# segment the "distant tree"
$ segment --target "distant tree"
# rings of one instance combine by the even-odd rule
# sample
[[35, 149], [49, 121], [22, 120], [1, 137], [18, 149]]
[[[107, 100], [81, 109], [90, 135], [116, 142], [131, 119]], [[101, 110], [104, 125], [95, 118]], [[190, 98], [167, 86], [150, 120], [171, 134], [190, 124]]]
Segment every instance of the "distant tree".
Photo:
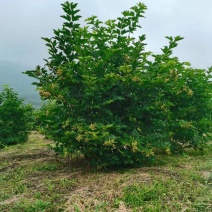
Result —
[[114, 20], [109, 20], [103, 23], [94, 15], [85, 21], [86, 25], [82, 27], [78, 22], [81, 17], [75, 3], [66, 2], [61, 5], [66, 15], [61, 16], [65, 21], [61, 29], [54, 30], [54, 38], [43, 38], [46, 42], [50, 56], [43, 68], [39, 66], [34, 70], [25, 72], [30, 76], [37, 79], [36, 84], [43, 99], [54, 100], [55, 104], [45, 108], [46, 119], [45, 123], [46, 131], [56, 143], [54, 148], [57, 153], [66, 153], [81, 152], [94, 166], [112, 166], [141, 164], [146, 160], [153, 157], [155, 148], [159, 148], [174, 152], [178, 152], [188, 147], [197, 148], [209, 140], [211, 109], [211, 84], [209, 80], [212, 69], [206, 70], [193, 69], [188, 62], [180, 62], [177, 57], [172, 56], [172, 52], [182, 37], [167, 37], [169, 45], [162, 48], [162, 54], [155, 54], [145, 51], [145, 35], [133, 37], [133, 33], [140, 27], [139, 20], [143, 15], [146, 9], [146, 5], [139, 3], [130, 9], [123, 12], [121, 17]]
[[31, 105], [26, 105], [24, 104], [24, 100], [19, 98], [17, 93], [15, 93], [12, 89], [7, 86], [5, 86], [3, 90], [0, 94], [0, 148], [7, 146], [25, 142], [27, 140], [29, 132], [31, 128], [32, 124], [32, 111], [33, 109]]

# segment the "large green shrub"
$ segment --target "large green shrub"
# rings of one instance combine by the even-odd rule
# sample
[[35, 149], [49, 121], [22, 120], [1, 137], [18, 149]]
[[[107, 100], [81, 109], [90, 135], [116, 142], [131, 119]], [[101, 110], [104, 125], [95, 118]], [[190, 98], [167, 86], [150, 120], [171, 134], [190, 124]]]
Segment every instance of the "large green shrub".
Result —
[[19, 98], [17, 93], [15, 93], [12, 89], [7, 86], [5, 86], [3, 90], [0, 94], [0, 148], [11, 145], [25, 142], [26, 141], [28, 137], [29, 131], [31, 129], [32, 123], [32, 106], [30, 105], [26, 105], [23, 103], [23, 99]]
[[43, 38], [46, 42], [50, 56], [43, 68], [39, 66], [34, 70], [25, 73], [39, 80], [36, 84], [42, 98], [55, 101], [55, 105], [46, 110], [45, 128], [56, 143], [55, 151], [59, 153], [80, 151], [94, 165], [104, 166], [131, 165], [142, 164], [143, 161], [152, 157], [154, 148], [166, 149], [174, 151], [180, 151], [184, 148], [189, 147], [197, 148], [208, 140], [211, 121], [211, 84], [209, 80], [212, 71], [193, 69], [188, 62], [182, 63], [177, 58], [172, 56], [172, 49], [177, 46], [177, 42], [183, 38], [179, 37], [167, 37], [169, 45], [162, 48], [162, 54], [158, 55], [145, 51], [145, 35], [133, 38], [133, 33], [140, 27], [139, 20], [143, 16], [146, 6], [140, 3], [133, 7], [129, 11], [125, 11], [115, 20], [108, 20], [103, 24], [95, 15], [85, 20], [86, 25], [82, 28], [78, 22], [81, 17], [75, 3], [64, 2], [62, 6], [65, 13], [62, 17], [65, 21], [61, 29], [54, 30], [55, 37], [49, 38]]

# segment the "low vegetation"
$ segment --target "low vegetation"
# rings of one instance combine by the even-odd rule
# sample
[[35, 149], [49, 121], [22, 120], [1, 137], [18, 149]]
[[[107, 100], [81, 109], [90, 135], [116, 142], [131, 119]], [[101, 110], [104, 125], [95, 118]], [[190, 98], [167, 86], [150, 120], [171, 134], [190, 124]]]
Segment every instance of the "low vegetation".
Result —
[[6, 212], [11, 211], [15, 212], [62, 211], [91, 212], [114, 211], [118, 212], [133, 211], [165, 211], [176, 212], [180, 211], [197, 212], [210, 212], [212, 209], [212, 147], [210, 144], [204, 152], [189, 150], [181, 156], [171, 155], [158, 155], [156, 160], [140, 168], [122, 169], [98, 171], [91, 168], [84, 158], [76, 158], [71, 160], [70, 169], [67, 168], [67, 161], [63, 158], [55, 159], [54, 152], [46, 147], [54, 142], [43, 138], [43, 136], [36, 132], [32, 132], [29, 139], [26, 143], [8, 147], [0, 151], [0, 212]]

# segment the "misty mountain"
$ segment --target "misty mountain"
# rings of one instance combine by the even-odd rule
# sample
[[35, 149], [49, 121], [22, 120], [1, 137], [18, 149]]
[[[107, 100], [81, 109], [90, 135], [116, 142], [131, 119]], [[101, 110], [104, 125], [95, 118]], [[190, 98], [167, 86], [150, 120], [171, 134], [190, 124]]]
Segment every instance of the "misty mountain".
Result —
[[20, 98], [24, 98], [26, 103], [31, 103], [35, 108], [39, 107], [42, 103], [39, 96], [38, 92], [36, 91], [36, 87], [31, 83], [36, 80], [22, 73], [23, 72], [29, 69], [29, 67], [24, 66], [24, 65], [13, 62], [12, 61], [0, 60], [0, 91], [2, 91], [3, 87], [3, 85], [8, 84], [12, 89], [13, 87], [14, 91], [18, 93]]

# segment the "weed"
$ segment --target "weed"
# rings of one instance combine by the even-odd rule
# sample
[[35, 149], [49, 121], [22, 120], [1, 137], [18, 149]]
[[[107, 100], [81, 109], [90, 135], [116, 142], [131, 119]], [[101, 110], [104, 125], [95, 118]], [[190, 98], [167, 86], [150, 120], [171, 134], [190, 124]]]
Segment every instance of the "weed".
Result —
[[67, 187], [68, 186], [76, 186], [77, 185], [77, 181], [74, 179], [69, 179], [63, 178], [65, 179], [60, 179], [60, 184], [62, 187], [63, 188]]
[[159, 201], [161, 197], [162, 196], [166, 195], [166, 190], [161, 182], [156, 181], [149, 185], [137, 185], [127, 186], [124, 190], [124, 195], [121, 199], [121, 201], [125, 202], [127, 206], [134, 207], [139, 207], [143, 205], [145, 201], [146, 202], [152, 202]]
[[49, 164], [45, 163], [47, 164], [40, 164], [37, 166], [33, 168], [37, 171], [42, 171], [40, 172], [45, 171], [54, 171], [58, 169], [57, 165], [56, 164], [48, 163]]
[[49, 202], [44, 201], [40, 200], [36, 200], [35, 202], [29, 202], [25, 201], [19, 202], [17, 204], [16, 203], [12, 209], [13, 212], [19, 212], [17, 211], [23, 212], [21, 211], [32, 212], [37, 212], [46, 211], [48, 208], [48, 211], [51, 207], [51, 203]]

